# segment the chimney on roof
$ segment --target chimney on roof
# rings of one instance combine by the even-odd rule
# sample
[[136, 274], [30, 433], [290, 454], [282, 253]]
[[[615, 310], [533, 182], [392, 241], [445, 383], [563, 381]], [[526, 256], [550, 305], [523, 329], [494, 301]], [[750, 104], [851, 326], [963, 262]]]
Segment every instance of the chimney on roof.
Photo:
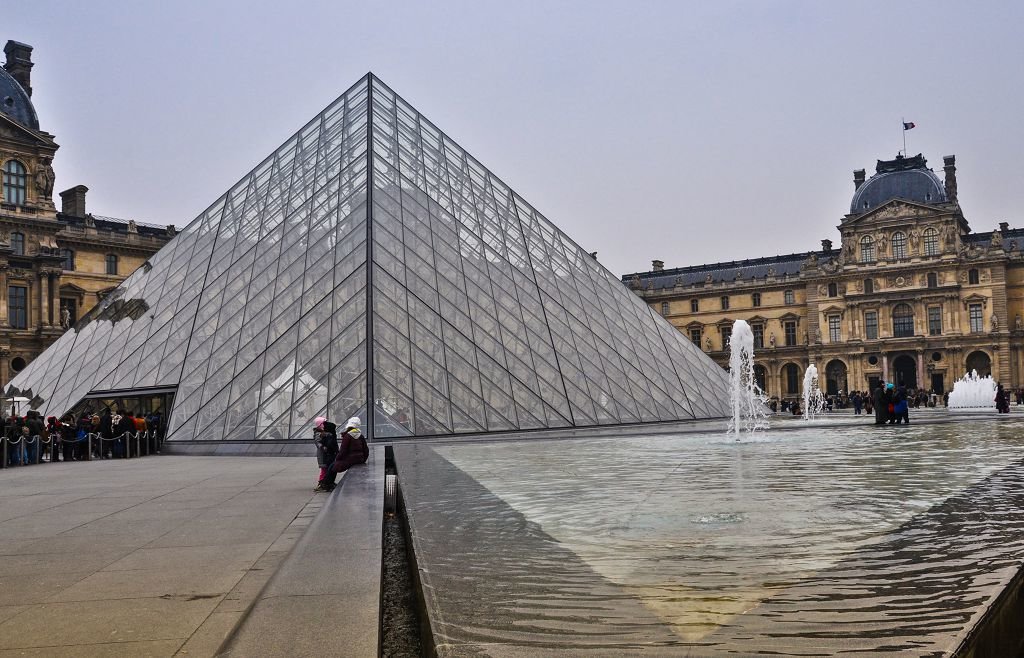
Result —
[[855, 192], [865, 181], [865, 169], [859, 169], [853, 172], [854, 178]]
[[956, 178], [955, 155], [943, 156], [944, 163], [945, 181], [945, 189], [948, 201], [952, 203], [957, 203], [957, 183]]
[[652, 270], [657, 272], [658, 271], [664, 271], [664, 262], [660, 260], [652, 260]]
[[595, 252], [590, 252], [589, 254], [592, 259], [597, 260], [597, 256], [598, 252], [596, 250]]
[[33, 66], [31, 59], [32, 46], [9, 39], [4, 49], [6, 56], [6, 61], [4, 68], [25, 90], [28, 95], [32, 96], [32, 89], [30, 83], [30, 73]]
[[1009, 223], [1007, 222], [1001, 222], [997, 225], [999, 226], [999, 230], [1001, 234], [1005, 235], [1009, 229]]
[[88, 188], [83, 185], [78, 185], [60, 193], [62, 204], [62, 213], [76, 217], [86, 217], [86, 195]]
[[821, 240], [822, 250], [827, 253], [830, 253], [832, 250], [832, 241], [828, 239]]

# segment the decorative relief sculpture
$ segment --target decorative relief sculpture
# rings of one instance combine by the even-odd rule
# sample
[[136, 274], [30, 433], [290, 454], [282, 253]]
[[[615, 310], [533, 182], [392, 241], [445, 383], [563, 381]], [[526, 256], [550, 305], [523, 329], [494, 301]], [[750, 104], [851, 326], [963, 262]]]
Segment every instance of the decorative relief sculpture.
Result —
[[1022, 319], [1020, 314], [1015, 315], [1015, 330], [1018, 331], [1024, 330], [1024, 324], [1022, 324]]
[[69, 329], [71, 324], [70, 320], [71, 316], [69, 309], [65, 306], [60, 309], [60, 324], [61, 328], [65, 329]]
[[991, 247], [1001, 247], [1003, 243], [1003, 238], [1002, 234], [999, 230], [995, 230], [992, 234], [991, 239]]
[[[771, 348], [775, 348], [776, 344], [776, 339], [774, 333], [770, 333], [769, 340], [769, 345]], [[1017, 319], [1019, 325], [1020, 322], [1020, 317], [1018, 314]]]
[[991, 331], [994, 332], [998, 331], [998, 319], [997, 314], [993, 313], [990, 319], [991, 325]]
[[712, 342], [710, 336], [705, 337], [705, 343], [706, 351], [710, 352], [711, 350], [712, 352]]

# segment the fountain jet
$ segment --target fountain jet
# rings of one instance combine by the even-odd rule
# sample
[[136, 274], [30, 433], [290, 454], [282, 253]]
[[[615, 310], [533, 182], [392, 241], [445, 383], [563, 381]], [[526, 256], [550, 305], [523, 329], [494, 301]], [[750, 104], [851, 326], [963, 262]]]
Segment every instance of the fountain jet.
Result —
[[730, 403], [732, 415], [727, 432], [739, 434], [742, 429], [751, 432], [768, 427], [768, 409], [765, 403], [766, 397], [756, 381], [754, 373], [754, 342], [753, 333], [748, 323], [743, 320], [736, 320], [733, 324], [729, 346], [730, 350]]

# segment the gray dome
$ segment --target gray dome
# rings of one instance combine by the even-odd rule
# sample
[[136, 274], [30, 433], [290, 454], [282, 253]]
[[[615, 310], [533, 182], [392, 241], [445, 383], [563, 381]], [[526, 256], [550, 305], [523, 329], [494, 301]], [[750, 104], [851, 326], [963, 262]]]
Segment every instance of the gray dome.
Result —
[[851, 214], [864, 213], [893, 199], [899, 199], [926, 204], [939, 204], [948, 202], [944, 185], [935, 173], [926, 167], [926, 161], [920, 154], [911, 158], [898, 157], [892, 161], [879, 161], [875, 174], [858, 188], [853, 197], [850, 210]]
[[4, 69], [0, 67], [0, 112], [6, 115], [22, 125], [35, 130], [39, 129], [38, 119], [33, 105], [29, 96], [20, 84]]

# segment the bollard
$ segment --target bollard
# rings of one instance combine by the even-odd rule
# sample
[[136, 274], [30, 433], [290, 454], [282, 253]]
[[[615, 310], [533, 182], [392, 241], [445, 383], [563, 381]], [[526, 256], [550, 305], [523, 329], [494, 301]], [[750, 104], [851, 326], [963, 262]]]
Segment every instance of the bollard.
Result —
[[135, 445], [136, 449], [135, 456], [137, 457], [141, 456], [140, 447], [140, 433], [136, 432], [135, 437]]
[[3, 455], [2, 454], [3, 460], [2, 465], [0, 465], [0, 468], [7, 468], [8, 464], [8, 442], [6, 436], [0, 437], [0, 441], [2, 441], [3, 447], [2, 451]]
[[91, 461], [93, 453], [92, 452], [92, 434], [87, 432], [85, 437], [86, 445], [86, 461]]
[[40, 464], [42, 448], [40, 437], [38, 434], [33, 437], [33, 441], [35, 445], [34, 457], [34, 461], [36, 465]]

